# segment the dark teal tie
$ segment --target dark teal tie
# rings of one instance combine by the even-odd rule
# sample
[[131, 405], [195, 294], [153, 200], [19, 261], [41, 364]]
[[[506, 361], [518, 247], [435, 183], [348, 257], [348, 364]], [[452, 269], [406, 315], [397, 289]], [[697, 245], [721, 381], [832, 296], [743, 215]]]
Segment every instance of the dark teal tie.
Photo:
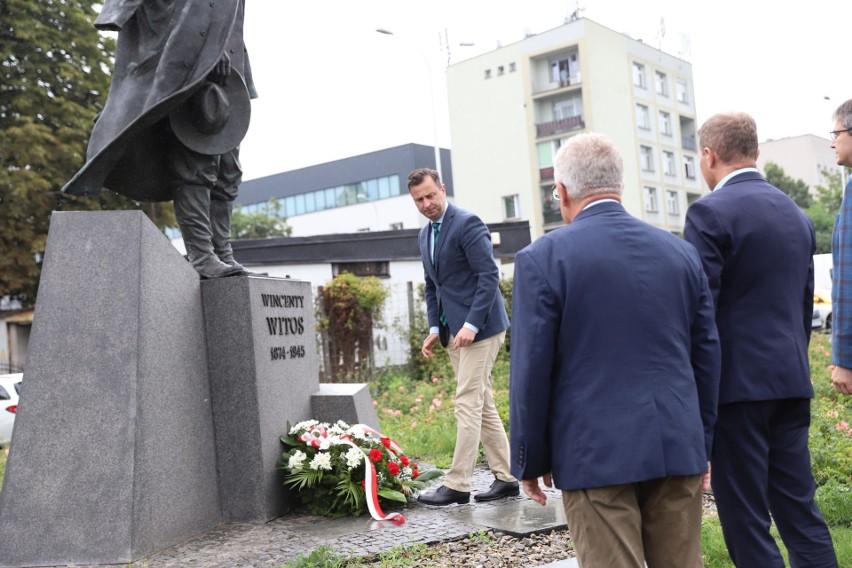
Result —
[[432, 261], [433, 266], [435, 264], [435, 260], [436, 252], [439, 236], [440, 226], [439, 222], [432, 223], [433, 235]]

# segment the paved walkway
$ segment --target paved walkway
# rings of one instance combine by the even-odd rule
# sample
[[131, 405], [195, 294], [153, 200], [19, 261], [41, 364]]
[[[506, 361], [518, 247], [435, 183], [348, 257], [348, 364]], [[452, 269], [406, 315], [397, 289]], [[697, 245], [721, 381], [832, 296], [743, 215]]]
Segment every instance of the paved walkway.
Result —
[[[460, 539], [481, 531], [493, 529], [515, 536], [522, 536], [566, 527], [560, 491], [548, 490], [548, 504], [544, 508], [522, 495], [489, 503], [476, 503], [472, 498], [470, 504], [445, 507], [431, 507], [414, 502], [400, 510], [406, 518], [405, 524], [398, 526], [389, 523], [372, 521], [369, 517], [332, 519], [302, 514], [291, 514], [264, 524], [235, 523], [223, 525], [194, 539], [158, 553], [134, 564], [138, 568], [181, 568], [189, 566], [211, 568], [255, 567], [269, 568], [281, 565], [323, 545], [329, 545], [340, 553], [360, 556], [389, 550], [399, 545], [430, 544]], [[477, 469], [473, 481], [473, 493], [486, 490], [494, 479], [487, 469]], [[576, 562], [572, 559], [546, 565], [552, 568], [577, 568]]]

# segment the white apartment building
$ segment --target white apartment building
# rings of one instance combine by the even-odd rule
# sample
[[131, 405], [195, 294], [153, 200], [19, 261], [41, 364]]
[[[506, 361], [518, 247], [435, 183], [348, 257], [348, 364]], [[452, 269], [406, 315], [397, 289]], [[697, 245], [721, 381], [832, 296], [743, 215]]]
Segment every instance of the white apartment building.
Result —
[[552, 158], [561, 143], [577, 133], [588, 131], [600, 132], [614, 140], [625, 161], [624, 205], [631, 214], [672, 232], [682, 232], [687, 205], [708, 191], [698, 170], [697, 131], [691, 64], [587, 19], [582, 18], [449, 67], [447, 71], [448, 100], [452, 142], [455, 203], [478, 213], [487, 223], [521, 219], [529, 221], [533, 239], [562, 225], [558, 204], [552, 200], [553, 175]]
[[759, 144], [760, 154], [756, 164], [763, 173], [766, 162], [772, 162], [780, 166], [788, 177], [802, 180], [809, 187], [811, 194], [815, 195], [817, 186], [827, 186], [827, 182], [821, 173], [825, 170], [834, 173], [843, 173], [843, 168], [836, 163], [836, 152], [830, 147], [831, 143], [829, 139], [810, 134], [788, 137], [775, 140], [770, 139]]

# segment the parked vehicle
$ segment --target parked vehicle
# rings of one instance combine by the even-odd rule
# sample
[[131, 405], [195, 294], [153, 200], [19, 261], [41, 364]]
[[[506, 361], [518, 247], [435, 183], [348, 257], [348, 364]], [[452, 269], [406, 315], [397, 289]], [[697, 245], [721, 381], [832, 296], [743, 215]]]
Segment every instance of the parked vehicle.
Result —
[[11, 441], [13, 427], [16, 414], [23, 373], [0, 375], [0, 447], [8, 446]]
[[830, 291], [822, 289], [817, 289], [814, 294], [814, 305], [812, 321], [812, 328], [827, 331], [831, 330], [832, 316], [832, 308]]

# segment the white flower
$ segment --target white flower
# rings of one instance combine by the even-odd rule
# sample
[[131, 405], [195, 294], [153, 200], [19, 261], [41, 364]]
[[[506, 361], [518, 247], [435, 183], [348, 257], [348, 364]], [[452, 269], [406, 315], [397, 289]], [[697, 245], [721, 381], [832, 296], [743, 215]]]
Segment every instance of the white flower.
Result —
[[361, 462], [363, 458], [363, 453], [359, 449], [355, 448], [351, 448], [346, 452], [345, 457], [347, 466], [350, 470], [358, 466]]
[[320, 443], [319, 450], [328, 450], [331, 446], [338, 445], [340, 440], [338, 436], [328, 436], [328, 437], [320, 439]]
[[330, 454], [326, 452], [318, 452], [314, 457], [309, 464], [311, 469], [316, 470], [322, 469], [325, 470], [332, 470], [331, 458]]
[[290, 429], [290, 434], [292, 435], [297, 433], [301, 431], [307, 430], [315, 425], [319, 424], [317, 420], [309, 420], [303, 421], [298, 423]]
[[413, 473], [413, 471], [411, 467], [403, 467], [401, 477], [403, 477], [407, 479], [410, 479]]
[[349, 424], [341, 420], [338, 420], [336, 424], [336, 428], [337, 427], [344, 431], [350, 428]]
[[289, 459], [288, 464], [289, 469], [294, 470], [298, 470], [302, 468], [304, 460], [306, 459], [307, 455], [301, 451], [297, 450]]
[[341, 428], [337, 425], [333, 425], [335, 426], [330, 427], [327, 431], [330, 436], [334, 436], [338, 437], [343, 435], [345, 433], [345, 429]]
[[360, 440], [367, 440], [367, 437], [361, 425], [355, 425], [347, 430], [347, 433], [353, 438]]

